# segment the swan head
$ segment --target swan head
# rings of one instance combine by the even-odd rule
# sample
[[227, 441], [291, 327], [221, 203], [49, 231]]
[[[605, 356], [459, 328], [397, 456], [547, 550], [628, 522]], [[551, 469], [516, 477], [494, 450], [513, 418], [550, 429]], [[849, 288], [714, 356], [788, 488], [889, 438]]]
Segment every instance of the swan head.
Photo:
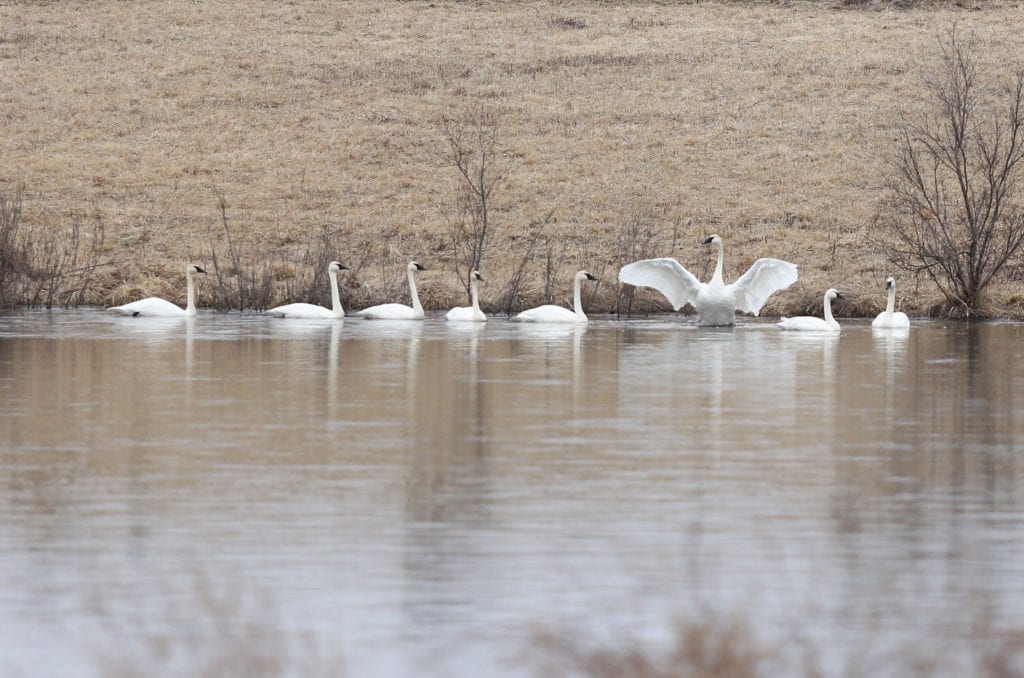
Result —
[[834, 288], [829, 288], [825, 294], [826, 299], [830, 301], [843, 298], [841, 294]]
[[477, 270], [473, 270], [470, 274], [470, 280], [478, 282], [483, 282], [484, 280], [480, 274]]
[[332, 261], [329, 265], [328, 270], [336, 273], [342, 270], [349, 270], [347, 266], [344, 265], [337, 261]]
[[705, 239], [702, 244], [708, 245], [715, 244], [720, 245], [722, 242], [720, 235], [714, 234]]
[[203, 268], [197, 265], [187, 265], [185, 270], [187, 274], [197, 273], [201, 273], [205, 274], [207, 272]]
[[579, 271], [576, 276], [576, 279], [580, 280], [584, 280], [597, 281], [598, 279], [597, 277], [586, 271]]
[[411, 261], [407, 266], [407, 270], [412, 273], [416, 273], [417, 272], [427, 270], [422, 265], [415, 261]]
[[894, 288], [895, 286], [895, 281], [894, 277], [891, 276], [886, 279], [885, 289], [887, 291]]

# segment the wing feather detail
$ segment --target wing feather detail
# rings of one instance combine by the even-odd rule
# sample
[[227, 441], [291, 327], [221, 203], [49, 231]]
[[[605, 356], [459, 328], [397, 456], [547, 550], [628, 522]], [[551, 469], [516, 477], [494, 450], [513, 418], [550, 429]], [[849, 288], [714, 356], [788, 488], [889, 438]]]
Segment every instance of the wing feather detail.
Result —
[[771, 295], [792, 285], [798, 279], [797, 266], [789, 262], [772, 258], [763, 258], [757, 260], [745, 273], [728, 287], [734, 295], [737, 310], [751, 313], [756, 316]]
[[677, 261], [671, 258], [657, 258], [634, 262], [621, 268], [618, 277], [621, 282], [635, 286], [652, 288], [663, 294], [677, 311], [688, 303], [692, 304], [703, 286], [695, 276], [687, 270]]

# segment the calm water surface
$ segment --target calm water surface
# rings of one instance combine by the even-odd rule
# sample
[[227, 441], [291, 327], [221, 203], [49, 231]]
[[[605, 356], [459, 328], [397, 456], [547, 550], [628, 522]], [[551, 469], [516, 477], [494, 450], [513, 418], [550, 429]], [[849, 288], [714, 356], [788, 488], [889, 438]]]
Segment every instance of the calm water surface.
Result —
[[[420, 323], [283, 321], [253, 316], [203, 314], [192, 320], [142, 320], [85, 311], [0, 315], [0, 670], [4, 676], [94, 676], [128, 668], [151, 676], [176, 665], [187, 676], [221, 648], [268, 647], [298, 676], [311, 655], [352, 675], [529, 675], [531, 639], [539, 632], [665, 648], [679, 620], [742, 617], [760, 641], [811, 647], [825, 669], [838, 673], [905, 646], [972, 647], [981, 623], [987, 635], [1024, 627], [1024, 473], [1017, 457], [1024, 446], [1024, 325], [921, 323], [905, 335], [875, 334], [865, 323], [849, 323], [839, 338], [790, 336], [755, 321], [732, 330], [700, 330], [685, 320], [596, 321], [584, 328], [524, 327], [498, 319], [481, 328], [450, 327], [439, 318]], [[246, 627], [241, 641], [225, 630]]]

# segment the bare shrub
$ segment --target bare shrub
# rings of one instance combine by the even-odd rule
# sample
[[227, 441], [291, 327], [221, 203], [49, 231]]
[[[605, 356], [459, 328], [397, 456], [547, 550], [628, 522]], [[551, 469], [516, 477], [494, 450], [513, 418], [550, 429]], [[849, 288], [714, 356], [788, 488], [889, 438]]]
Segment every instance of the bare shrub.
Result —
[[940, 289], [952, 313], [967, 317], [985, 315], [985, 289], [1024, 245], [1024, 209], [1018, 188], [1024, 151], [1024, 68], [1017, 68], [1009, 85], [983, 88], [974, 61], [974, 38], [962, 39], [953, 27], [940, 41], [941, 67], [925, 80], [926, 108], [920, 115], [905, 118], [899, 129], [899, 143], [880, 221], [885, 252], [896, 267], [915, 274], [924, 273]]
[[107, 264], [101, 260], [105, 250], [105, 228], [99, 220], [91, 230], [83, 227], [81, 219], [75, 218], [68, 228], [22, 227], [22, 199], [19, 191], [12, 199], [0, 195], [0, 306], [24, 305], [51, 308], [56, 305], [75, 306], [89, 300], [90, 287], [97, 270]]
[[449, 225], [456, 274], [468, 294], [469, 288], [469, 272], [480, 267], [487, 248], [495, 234], [496, 228], [493, 218], [496, 206], [495, 192], [501, 187], [508, 169], [508, 157], [500, 142], [500, 117], [495, 111], [478, 106], [455, 116], [442, 116], [441, 130], [448, 147], [448, 160], [459, 174], [459, 187], [455, 204], [455, 213]]
[[220, 194], [218, 202], [220, 213], [220, 221], [227, 249], [227, 260], [222, 263], [217, 248], [212, 225], [208, 230], [210, 255], [214, 271], [215, 283], [211, 305], [218, 310], [236, 309], [241, 310], [252, 309], [261, 310], [267, 308], [273, 293], [273, 267], [266, 261], [254, 262], [248, 266], [243, 266], [241, 252], [242, 244], [236, 245], [228, 220], [226, 198]]
[[0, 194], [0, 306], [6, 307], [17, 305], [19, 298], [19, 281], [25, 274], [27, 266], [26, 255], [19, 236], [21, 223], [21, 195], [19, 191], [12, 199]]
[[517, 265], [513, 269], [498, 298], [495, 307], [507, 314], [511, 314], [524, 308], [525, 286], [529, 270], [529, 265], [533, 260], [538, 250], [544, 241], [544, 235], [550, 225], [554, 220], [554, 212], [550, 211], [542, 218], [531, 222], [527, 234], [523, 237], [514, 237], [513, 240], [520, 253]]

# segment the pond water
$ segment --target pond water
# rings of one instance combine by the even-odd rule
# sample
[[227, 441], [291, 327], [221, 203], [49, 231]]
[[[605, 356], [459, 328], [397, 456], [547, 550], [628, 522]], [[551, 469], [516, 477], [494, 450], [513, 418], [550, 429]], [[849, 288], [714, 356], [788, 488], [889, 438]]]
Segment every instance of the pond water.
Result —
[[191, 320], [144, 320], [85, 310], [0, 315], [0, 674], [9, 676], [194, 675], [228, 661], [245, 668], [208, 675], [534, 675], [540, 636], [596, 646], [671, 650], [679, 628], [739, 619], [756, 643], [838, 675], [892, 666], [893, 652], [967, 663], [985, 642], [1024, 630], [1024, 471], [1017, 458], [1024, 447], [1024, 324], [917, 323], [908, 334], [874, 333], [866, 323], [847, 321], [840, 337], [786, 335], [756, 319], [731, 330], [698, 329], [690, 319], [594, 320], [585, 328], [520, 326], [498, 318], [481, 327], [449, 327], [441, 317], [418, 323], [290, 321], [243, 315], [202, 314]]

